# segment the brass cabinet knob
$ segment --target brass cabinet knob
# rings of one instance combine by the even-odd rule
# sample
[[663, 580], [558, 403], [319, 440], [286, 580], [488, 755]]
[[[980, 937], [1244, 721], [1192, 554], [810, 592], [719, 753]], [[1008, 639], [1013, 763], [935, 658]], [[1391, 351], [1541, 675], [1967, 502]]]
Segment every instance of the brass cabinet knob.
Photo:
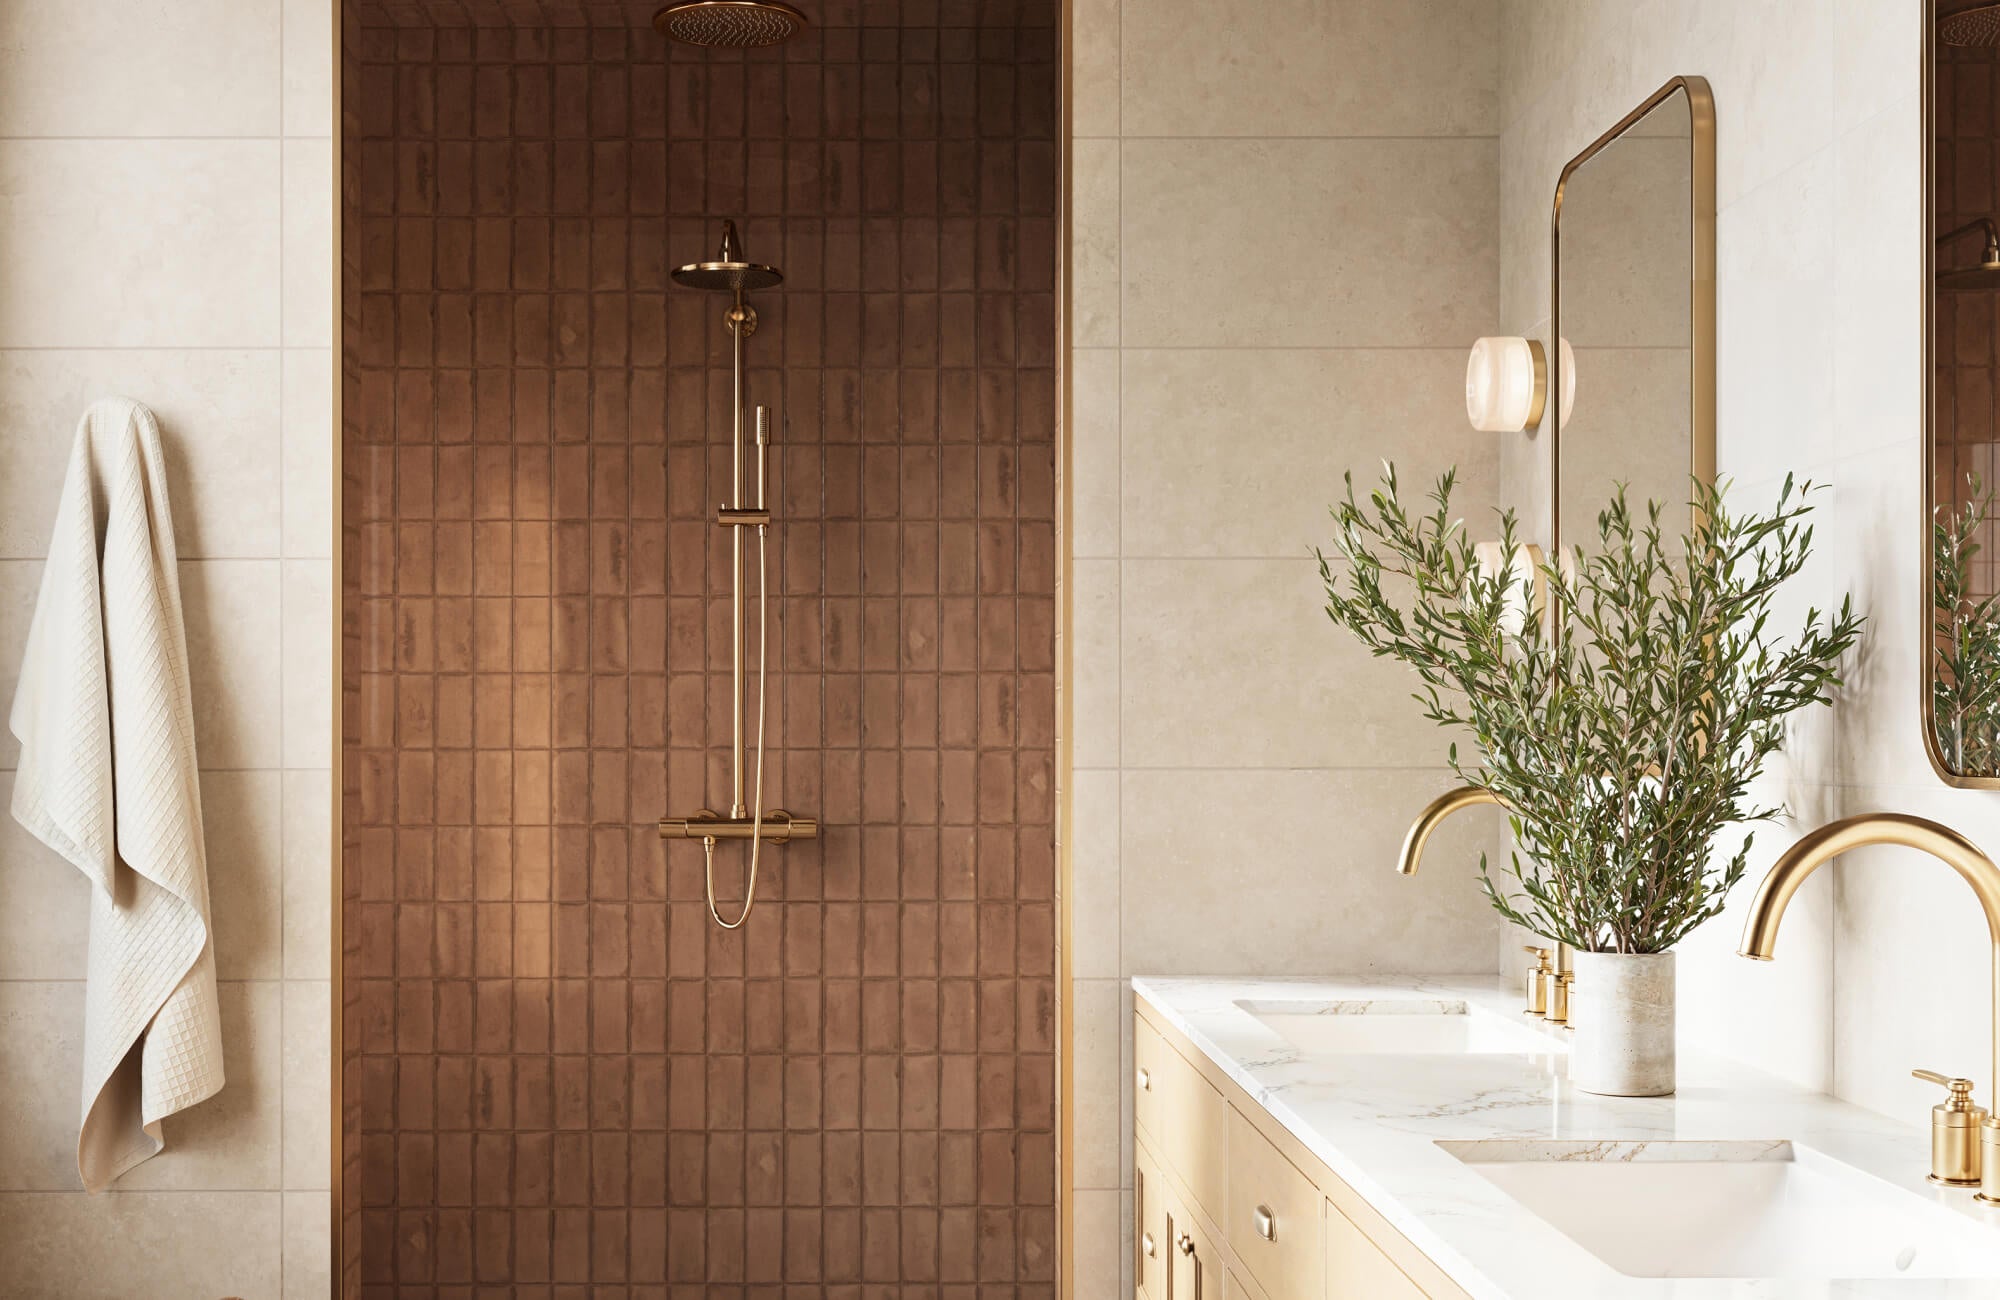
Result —
[[1151, 1079], [1150, 1072], [1142, 1067], [1137, 1070], [1136, 1078], [1137, 1086], [1141, 1091], [1151, 1091]]
[[1253, 1228], [1258, 1236], [1267, 1241], [1275, 1241], [1275, 1231], [1276, 1225], [1275, 1216], [1269, 1207], [1260, 1204], [1255, 1207], [1252, 1214]]
[[1195, 1241], [1190, 1234], [1182, 1233], [1177, 1242], [1178, 1248], [1183, 1255], [1190, 1257], [1194, 1256], [1196, 1249]]
[[1149, 1231], [1141, 1234], [1141, 1248], [1144, 1255], [1149, 1258], [1156, 1257], [1156, 1244], [1153, 1236]]

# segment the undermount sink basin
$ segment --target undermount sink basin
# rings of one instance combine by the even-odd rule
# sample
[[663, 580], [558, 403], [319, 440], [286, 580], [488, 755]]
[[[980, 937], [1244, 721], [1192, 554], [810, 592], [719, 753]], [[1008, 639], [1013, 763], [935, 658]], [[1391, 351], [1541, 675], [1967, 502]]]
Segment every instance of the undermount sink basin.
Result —
[[1245, 1001], [1240, 1006], [1306, 1054], [1548, 1054], [1566, 1051], [1563, 1041], [1463, 1002], [1446, 1000], [1369, 1000], [1334, 1002]]
[[1810, 1148], [1787, 1142], [1576, 1142], [1507, 1140], [1441, 1141], [1437, 1144], [1611, 1267], [1628, 1276], [1662, 1278], [1894, 1279], [2000, 1278], [2000, 1234]]

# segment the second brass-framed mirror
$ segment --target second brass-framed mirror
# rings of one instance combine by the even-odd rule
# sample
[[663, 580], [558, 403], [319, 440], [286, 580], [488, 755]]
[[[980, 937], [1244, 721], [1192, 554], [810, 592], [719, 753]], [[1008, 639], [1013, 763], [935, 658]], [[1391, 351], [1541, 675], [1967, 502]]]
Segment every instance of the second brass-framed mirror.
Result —
[[1669, 508], [1690, 501], [1691, 476], [1712, 483], [1715, 473], [1716, 388], [1715, 110], [1708, 82], [1700, 76], [1681, 76], [1666, 83], [1565, 165], [1556, 184], [1552, 215], [1550, 338], [1568, 346], [1547, 346], [1551, 391], [1564, 397], [1550, 403], [1551, 542], [1555, 546], [1596, 539], [1598, 515], [1621, 482], [1636, 515], [1649, 499], [1663, 502], [1662, 524], [1685, 518]]
[[2000, 536], [1996, 536], [1994, 488], [2000, 484], [2000, 418], [1994, 413], [1993, 378], [2000, 370], [2000, 233], [2000, 185], [1990, 164], [2000, 127], [1987, 101], [2000, 61], [2000, 49], [1982, 42], [1959, 18], [1968, 7], [1964, 0], [1927, 0], [1923, 47], [1923, 392], [1920, 626], [1922, 633], [1919, 709], [1925, 752], [1937, 776], [1951, 786], [2000, 790]]

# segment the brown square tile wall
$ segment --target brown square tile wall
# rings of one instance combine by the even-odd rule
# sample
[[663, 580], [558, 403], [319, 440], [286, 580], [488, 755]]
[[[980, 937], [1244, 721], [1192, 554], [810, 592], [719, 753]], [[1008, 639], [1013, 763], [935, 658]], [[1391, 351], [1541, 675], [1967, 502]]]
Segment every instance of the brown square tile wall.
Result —
[[[420, 1297], [1049, 1296], [1055, 1275], [1054, 488], [1057, 61], [1053, 4], [847, 0], [790, 47], [746, 55], [670, 50], [650, 30], [621, 24], [477, 26], [457, 4], [375, 6], [344, 31], [345, 937], [344, 1294], [378, 1300]], [[755, 296], [762, 325], [747, 345], [750, 399], [776, 411], [768, 803], [823, 819], [823, 840], [767, 851], [755, 914], [737, 935], [708, 921], [698, 844], [662, 845], [653, 820], [729, 802], [729, 553], [711, 511], [728, 493], [728, 346], [721, 298], [670, 285], [669, 267], [711, 254], [724, 216], [737, 219], [750, 257], [782, 267], [785, 287]], [[741, 896], [742, 848], [717, 855], [724, 909]]]
[[[2000, 373], [2000, 332], [1995, 319], [2000, 300], [1988, 292], [1937, 293], [1933, 316], [1934, 500], [1966, 506], [1973, 501], [1967, 476], [1976, 476], [1985, 492], [2000, 484], [2000, 422], [1996, 422], [1995, 375]], [[2000, 53], [1991, 48], [1942, 45], [1938, 48], [1935, 128], [1937, 137], [1933, 176], [1936, 236], [1986, 216], [2000, 219], [2000, 75]], [[1988, 524], [1978, 539], [1982, 553], [1973, 561], [1973, 582], [1982, 593], [2000, 590], [2000, 525]], [[1938, 253], [1937, 265], [1944, 270], [1976, 266], [1983, 250], [1978, 235], [1964, 235]]]

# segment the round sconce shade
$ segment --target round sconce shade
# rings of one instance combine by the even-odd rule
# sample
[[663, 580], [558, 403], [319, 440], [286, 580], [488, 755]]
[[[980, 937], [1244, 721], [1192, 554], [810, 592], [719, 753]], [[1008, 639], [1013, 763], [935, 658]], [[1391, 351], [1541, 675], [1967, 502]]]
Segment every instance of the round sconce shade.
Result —
[[[1467, 416], [1474, 429], [1485, 432], [1518, 432], [1538, 425], [1543, 415], [1548, 381], [1546, 357], [1541, 342], [1524, 337], [1483, 337], [1475, 341], [1469, 355], [1465, 382]], [[1563, 415], [1566, 419], [1573, 405], [1575, 374], [1573, 353], [1565, 340], [1562, 345]]]

